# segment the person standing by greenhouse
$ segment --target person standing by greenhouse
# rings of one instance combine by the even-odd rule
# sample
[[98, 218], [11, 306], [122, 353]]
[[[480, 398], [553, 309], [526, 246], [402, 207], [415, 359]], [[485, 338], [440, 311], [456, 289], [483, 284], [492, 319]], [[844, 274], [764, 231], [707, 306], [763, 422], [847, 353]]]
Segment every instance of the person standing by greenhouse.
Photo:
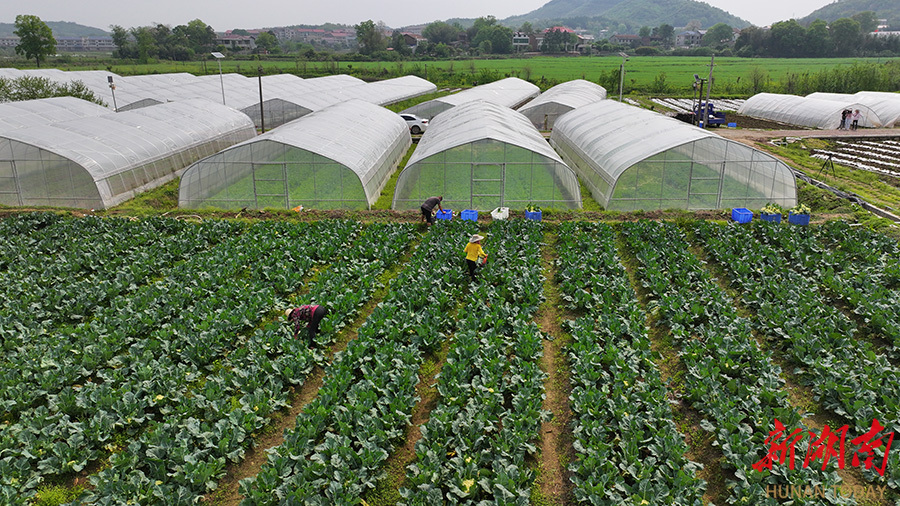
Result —
[[301, 329], [301, 322], [307, 322], [306, 328], [308, 329], [308, 340], [310, 348], [315, 346], [315, 338], [318, 331], [320, 321], [327, 315], [327, 308], [321, 305], [304, 305], [299, 307], [288, 309], [285, 312], [288, 322], [294, 323], [293, 338], [297, 338]]
[[434, 207], [437, 206], [441, 212], [444, 212], [440, 204], [443, 198], [442, 196], [432, 196], [425, 200], [421, 206], [422, 219], [430, 226], [434, 223], [433, 212]]
[[478, 260], [484, 258], [482, 265], [486, 262], [488, 255], [482, 248], [481, 243], [484, 237], [478, 234], [472, 234], [467, 245], [464, 249], [464, 253], [466, 253], [466, 260], [470, 277], [472, 282], [477, 281], [476, 274], [476, 268], [478, 265]]
[[855, 109], [851, 115], [850, 116], [851, 121], [850, 130], [857, 130], [859, 121], [861, 116], [859, 109]]

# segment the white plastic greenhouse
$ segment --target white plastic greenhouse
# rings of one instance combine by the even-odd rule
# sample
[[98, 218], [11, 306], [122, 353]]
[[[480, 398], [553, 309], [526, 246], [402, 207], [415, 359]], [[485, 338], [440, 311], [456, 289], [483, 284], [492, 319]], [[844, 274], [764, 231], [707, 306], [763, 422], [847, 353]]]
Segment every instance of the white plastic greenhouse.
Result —
[[551, 135], [551, 143], [605, 209], [621, 211], [670, 209], [700, 210], [738, 207], [761, 208], [769, 202], [792, 208], [796, 203], [796, 182], [792, 170], [774, 157], [740, 143], [654, 112], [613, 101], [605, 100], [574, 110], [559, 118]]
[[863, 91], [853, 94], [847, 94], [818, 92], [807, 95], [807, 98], [814, 98], [838, 101], [844, 103], [857, 103], [865, 105], [875, 112], [882, 122], [882, 126], [886, 128], [891, 128], [900, 124], [900, 93]]
[[316, 209], [368, 209], [377, 200], [382, 189], [411, 145], [411, 138], [405, 122], [399, 115], [381, 107], [359, 100], [352, 100], [325, 108], [195, 163], [183, 173], [179, 191], [179, 206], [186, 208], [210, 208], [230, 209], [274, 207], [284, 209], [300, 206]]
[[601, 86], [582, 79], [578, 79], [556, 85], [518, 109], [523, 114], [540, 130], [548, 131], [552, 129], [556, 119], [563, 114], [581, 106], [587, 105], [607, 98], [607, 90]]
[[176, 173], [194, 161], [254, 136], [256, 131], [247, 116], [234, 110], [209, 101], [193, 100], [173, 103], [122, 113], [108, 112], [102, 115], [88, 116], [50, 124], [0, 132], [0, 204], [21, 206], [54, 206], [84, 208], [108, 208], [131, 198], [138, 192], [158, 186], [176, 177]]
[[861, 116], [859, 127], [880, 127], [883, 123], [876, 113], [867, 106], [854, 100], [846, 102], [781, 94], [760, 93], [749, 98], [741, 107], [738, 113], [747, 116], [792, 125], [823, 129], [837, 129], [840, 124], [842, 109], [859, 110]]
[[[258, 128], [263, 126], [263, 119], [267, 130], [337, 103], [357, 98], [378, 105], [386, 105], [436, 91], [436, 85], [416, 76], [405, 76], [369, 83], [345, 74], [305, 79], [289, 74], [262, 76], [262, 111], [260, 107], [260, 79], [233, 73], [196, 76], [186, 73], [156, 74], [137, 76], [121, 76], [105, 71], [65, 71], [54, 69], [20, 70], [16, 69], [0, 69], [0, 77], [16, 78], [24, 76], [43, 77], [56, 82], [81, 81], [110, 108], [122, 112], [180, 100], [200, 98], [224, 104], [248, 115]], [[111, 76], [115, 85], [114, 97], [108, 81]]]
[[543, 137], [525, 116], [507, 107], [479, 100], [458, 106], [436, 118], [430, 125], [398, 179], [393, 202], [393, 209], [417, 209], [428, 196], [443, 195], [443, 207], [458, 210], [467, 209], [487, 211], [498, 207], [523, 208], [530, 203], [543, 207], [577, 209], [581, 204], [579, 185], [575, 174], [550, 147]]
[[91, 102], [72, 97], [57, 97], [4, 103], [0, 104], [0, 132], [22, 128], [37, 127], [79, 118], [104, 115], [110, 112], [107, 108]]
[[513, 77], [478, 86], [449, 95], [418, 104], [402, 111], [404, 113], [413, 114], [422, 118], [431, 119], [442, 112], [465, 103], [481, 100], [514, 109], [539, 95], [540, 90], [536, 85], [518, 78]]

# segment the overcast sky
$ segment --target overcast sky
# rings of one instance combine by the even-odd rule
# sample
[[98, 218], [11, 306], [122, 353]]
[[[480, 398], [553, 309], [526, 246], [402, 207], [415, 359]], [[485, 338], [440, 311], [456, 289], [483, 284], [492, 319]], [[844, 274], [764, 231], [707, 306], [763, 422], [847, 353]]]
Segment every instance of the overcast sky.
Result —
[[[17, 14], [33, 14], [45, 21], [70, 21], [107, 30], [113, 23], [127, 28], [160, 23], [175, 26], [199, 18], [219, 32], [234, 28], [258, 28], [299, 24], [319, 24], [331, 22], [353, 25], [366, 20], [382, 21], [391, 28], [453, 18], [471, 18], [492, 15], [500, 19], [514, 15], [525, 14], [546, 4], [549, 0], [331, 0], [266, 0], [262, 1], [228, 0], [40, 0], [25, 1], [4, 0], [0, 5], [0, 22], [13, 23]], [[794, 17], [803, 17], [832, 1], [825, 0], [706, 0], [708, 4], [721, 8], [752, 23], [762, 26]]]

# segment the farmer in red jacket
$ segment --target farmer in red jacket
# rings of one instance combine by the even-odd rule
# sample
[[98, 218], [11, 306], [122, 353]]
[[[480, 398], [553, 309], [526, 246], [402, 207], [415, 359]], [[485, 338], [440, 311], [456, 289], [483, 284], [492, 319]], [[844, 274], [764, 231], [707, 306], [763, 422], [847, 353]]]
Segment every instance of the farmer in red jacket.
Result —
[[297, 338], [301, 329], [301, 322], [307, 322], [309, 347], [315, 346], [315, 337], [318, 331], [319, 323], [327, 315], [327, 308], [321, 305], [304, 305], [296, 308], [286, 310], [285, 314], [289, 322], [294, 324], [293, 338]]

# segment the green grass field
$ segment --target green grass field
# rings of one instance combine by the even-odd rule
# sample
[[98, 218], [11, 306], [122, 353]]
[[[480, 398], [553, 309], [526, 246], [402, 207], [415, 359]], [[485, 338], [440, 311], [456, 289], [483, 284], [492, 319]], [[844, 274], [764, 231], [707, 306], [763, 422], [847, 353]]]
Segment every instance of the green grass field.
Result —
[[[292, 73], [305, 77], [342, 73], [370, 77], [374, 75], [389, 77], [396, 75], [415, 74], [435, 80], [434, 68], [454, 74], [470, 74], [472, 83], [477, 81], [482, 71], [495, 72], [536, 82], [581, 79], [597, 82], [604, 73], [616, 72], [623, 61], [619, 56], [590, 57], [584, 56], [562, 57], [540, 56], [525, 58], [431, 61], [427, 62], [313, 62], [301, 60], [287, 61], [248, 61], [222, 60], [222, 71], [257, 75], [260, 66], [265, 74]], [[784, 80], [789, 74], [799, 75], [819, 72], [841, 66], [849, 67], [856, 63], [886, 63], [891, 58], [805, 58], [789, 59], [785, 58], [755, 59], [732, 57], [715, 58], [714, 76], [720, 93], [740, 93], [741, 89], [754, 74], [766, 81], [776, 82]], [[631, 56], [625, 64], [626, 74], [626, 89], [650, 87], [664, 72], [666, 83], [673, 93], [690, 93], [693, 74], [708, 77], [710, 58], [697, 57]], [[80, 61], [80, 65], [60, 66], [63, 70], [107, 69], [121, 75], [185, 72], [201, 75], [218, 73], [218, 67], [210, 62], [171, 62], [147, 64], [110, 64], [105, 61]]]

